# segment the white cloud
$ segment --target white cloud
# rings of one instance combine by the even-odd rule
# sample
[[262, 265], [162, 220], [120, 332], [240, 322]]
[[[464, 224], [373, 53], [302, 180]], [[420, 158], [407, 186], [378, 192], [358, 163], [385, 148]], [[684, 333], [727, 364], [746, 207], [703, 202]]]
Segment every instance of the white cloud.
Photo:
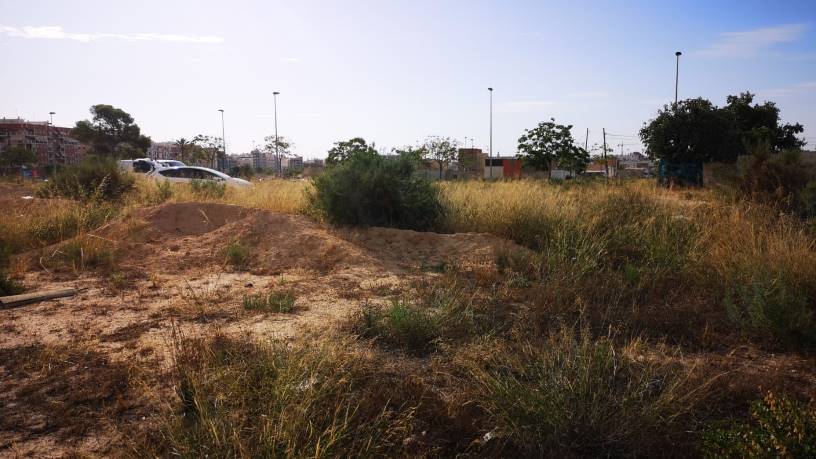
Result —
[[545, 109], [553, 106], [557, 103], [553, 101], [543, 100], [531, 100], [527, 101], [516, 101], [504, 103], [497, 106], [496, 111], [498, 113], [520, 113]]
[[807, 30], [806, 24], [790, 24], [777, 26], [760, 28], [746, 31], [721, 33], [719, 39], [706, 48], [692, 53], [699, 56], [725, 58], [742, 58], [755, 56], [776, 44], [794, 42], [801, 38]]
[[28, 26], [20, 27], [0, 26], [0, 33], [13, 37], [31, 39], [43, 39], [72, 40], [86, 43], [106, 39], [117, 39], [129, 41], [152, 41], [186, 43], [220, 43], [224, 41], [220, 36], [195, 36], [174, 34], [144, 33], [131, 34], [93, 33], [77, 33], [67, 32], [60, 26], [42, 26], [38, 27]]
[[301, 59], [297, 57], [288, 57], [282, 59], [283, 61], [291, 63], [297, 63], [301, 62]]

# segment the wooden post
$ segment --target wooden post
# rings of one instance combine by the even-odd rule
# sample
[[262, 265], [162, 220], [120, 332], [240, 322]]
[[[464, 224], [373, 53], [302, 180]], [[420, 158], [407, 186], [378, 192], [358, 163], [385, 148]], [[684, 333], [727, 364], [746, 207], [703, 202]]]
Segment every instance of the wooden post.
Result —
[[53, 299], [74, 296], [80, 291], [73, 288], [68, 289], [50, 290], [10, 296], [0, 297], [0, 309], [11, 308]]

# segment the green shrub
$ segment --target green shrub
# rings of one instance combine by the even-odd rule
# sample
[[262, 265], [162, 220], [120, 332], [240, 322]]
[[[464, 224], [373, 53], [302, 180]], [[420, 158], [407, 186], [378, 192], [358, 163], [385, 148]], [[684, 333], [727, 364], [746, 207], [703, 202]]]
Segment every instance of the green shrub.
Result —
[[110, 269], [116, 265], [116, 254], [114, 248], [110, 247], [110, 243], [102, 239], [85, 236], [81, 236], [61, 244], [57, 250], [47, 256], [42, 258], [43, 265], [51, 269], [70, 268], [74, 271], [83, 271], [89, 269], [103, 268]]
[[42, 197], [52, 197], [59, 196], [81, 200], [115, 200], [120, 198], [123, 194], [132, 189], [135, 181], [131, 175], [120, 168], [115, 159], [103, 157], [88, 156], [78, 165], [65, 167], [53, 174], [48, 181], [38, 191], [38, 195]]
[[155, 183], [155, 190], [151, 190], [148, 195], [146, 199], [149, 204], [154, 205], [160, 204], [165, 202], [172, 197], [173, 193], [172, 185], [169, 180], [157, 180]]
[[527, 341], [508, 343], [490, 340], [470, 352], [472, 356], [464, 360], [475, 385], [468, 398], [476, 401], [491, 417], [489, 424], [496, 427], [493, 433], [520, 457], [546, 457], [649, 456], [658, 452], [656, 444], [672, 444], [671, 436], [677, 434], [679, 417], [690, 409], [694, 401], [681, 386], [683, 378], [662, 359], [639, 358], [639, 354], [647, 351], [642, 342], [636, 340], [623, 347], [615, 346], [610, 338], [593, 338], [586, 329], [576, 332], [572, 327], [564, 326], [543, 342]]
[[703, 444], [705, 456], [711, 458], [816, 458], [816, 402], [802, 403], [785, 396], [779, 397], [770, 392], [761, 400], [754, 401], [751, 406], [751, 422], [730, 427], [711, 429], [705, 433]]
[[355, 331], [363, 337], [368, 338], [375, 338], [389, 345], [415, 355], [424, 355], [434, 350], [440, 333], [440, 326], [437, 317], [427, 310], [403, 300], [393, 300], [388, 307], [375, 306], [366, 304], [362, 309], [355, 320]]
[[266, 312], [290, 313], [294, 311], [296, 296], [291, 292], [274, 291], [267, 293], [263, 293], [244, 295], [242, 303], [245, 309]]
[[333, 224], [382, 226], [421, 230], [434, 229], [440, 222], [443, 208], [440, 202], [438, 189], [427, 180], [416, 176], [416, 160], [407, 155], [387, 159], [374, 153], [358, 153], [351, 156], [339, 164], [332, 166], [314, 180], [314, 188], [309, 197], [310, 205], [314, 212], [324, 217]]
[[191, 180], [190, 185], [193, 193], [200, 197], [212, 199], [221, 198], [226, 194], [226, 184], [210, 180]]
[[417, 401], [411, 401], [410, 389], [399, 379], [384, 373], [366, 357], [350, 354], [351, 345], [310, 341], [308, 345], [274, 341], [269, 345], [219, 336], [210, 340], [180, 340], [176, 342], [173, 377], [178, 398], [176, 406], [166, 411], [156, 422], [157, 430], [141, 437], [134, 447], [137, 457], [209, 457], [213, 458], [252, 457], [367, 457], [405, 456], [403, 439], [411, 435]]
[[249, 262], [250, 250], [239, 241], [232, 241], [221, 251], [226, 263], [231, 265], [237, 269], [245, 269]]
[[748, 285], [736, 283], [732, 289], [726, 292], [724, 303], [728, 317], [744, 331], [750, 335], [776, 342], [783, 345], [796, 347], [816, 345], [816, 323], [808, 297], [802, 290], [791, 284], [784, 272], [774, 273], [758, 267], [753, 279]]
[[80, 233], [96, 229], [108, 222], [116, 215], [117, 211], [112, 205], [100, 203], [87, 203], [66, 212], [54, 213], [33, 218], [29, 225], [29, 235], [32, 240], [41, 245], [49, 245], [75, 236]]

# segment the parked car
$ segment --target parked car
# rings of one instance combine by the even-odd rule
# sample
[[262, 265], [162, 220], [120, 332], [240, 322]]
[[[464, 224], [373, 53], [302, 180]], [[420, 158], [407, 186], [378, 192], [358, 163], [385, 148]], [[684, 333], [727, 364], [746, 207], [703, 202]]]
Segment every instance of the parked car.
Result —
[[139, 173], [149, 173], [164, 166], [149, 158], [138, 158], [140, 159], [126, 160], [119, 160], [118, 164], [121, 169], [128, 172]]
[[161, 168], [155, 170], [148, 175], [158, 180], [165, 180], [177, 183], [188, 183], [194, 180], [210, 180], [232, 186], [242, 187], [251, 186], [251, 182], [238, 178], [236, 178], [215, 170], [203, 167], [191, 166], [185, 166], [181, 167]]

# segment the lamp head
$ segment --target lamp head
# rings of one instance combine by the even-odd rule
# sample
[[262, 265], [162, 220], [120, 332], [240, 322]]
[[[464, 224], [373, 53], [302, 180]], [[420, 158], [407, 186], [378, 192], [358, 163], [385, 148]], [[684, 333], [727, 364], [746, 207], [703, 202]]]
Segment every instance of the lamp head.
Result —
[[679, 51], [678, 51], [674, 54], [679, 57], [680, 56], [683, 54]]

